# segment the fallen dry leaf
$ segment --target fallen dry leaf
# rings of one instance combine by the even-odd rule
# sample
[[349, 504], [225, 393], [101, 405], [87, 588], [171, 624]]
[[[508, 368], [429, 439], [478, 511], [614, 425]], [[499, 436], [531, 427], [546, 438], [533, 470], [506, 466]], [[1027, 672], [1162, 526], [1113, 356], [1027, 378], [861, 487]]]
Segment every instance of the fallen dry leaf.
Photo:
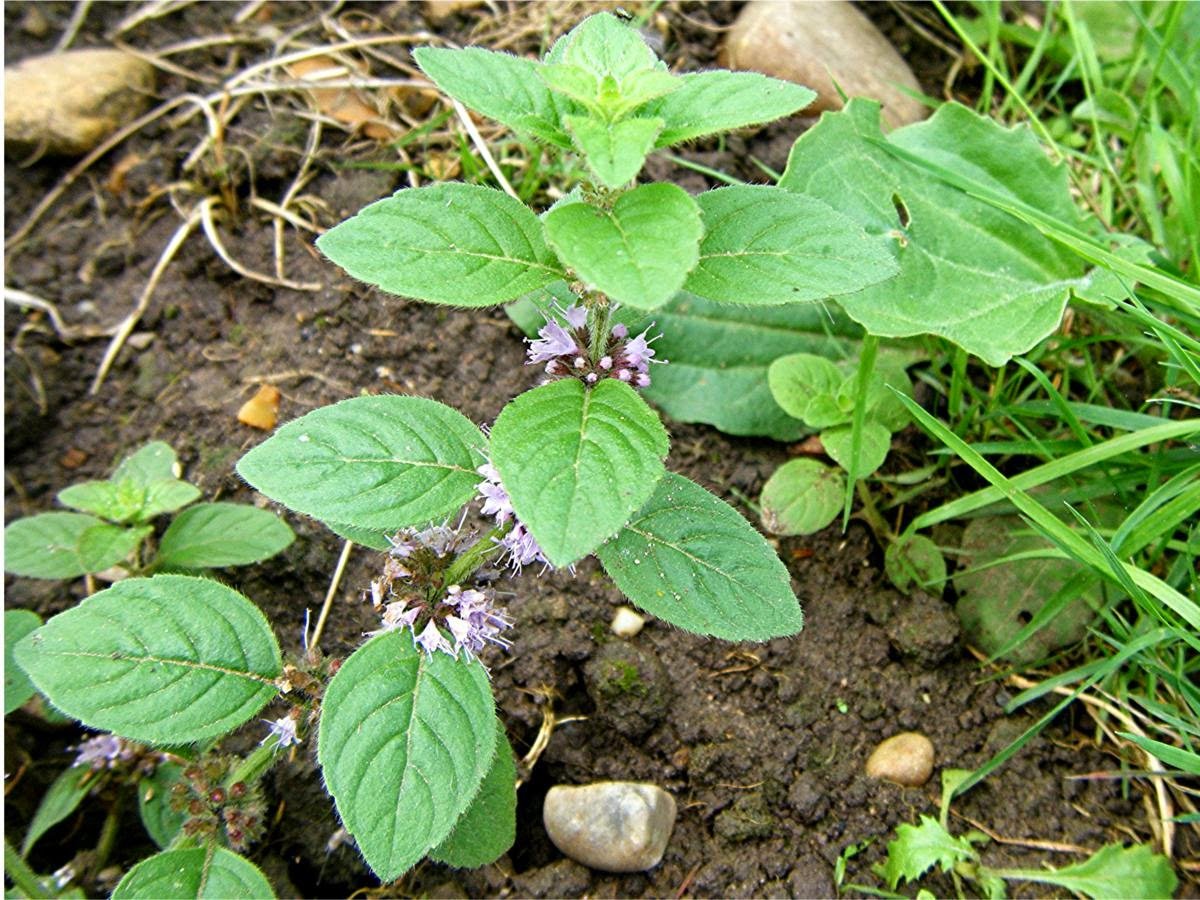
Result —
[[[382, 118], [379, 110], [368, 103], [361, 92], [348, 88], [311, 88], [308, 93], [316, 109], [340, 122], [361, 130], [367, 137], [382, 141], [394, 139], [398, 132]], [[343, 74], [337, 77], [342, 78], [349, 74], [364, 74], [353, 70], [347, 65], [328, 56], [316, 56], [296, 61], [286, 67], [289, 74], [296, 79], [306, 79], [317, 74], [340, 70]]]
[[280, 393], [276, 388], [270, 385], [262, 385], [253, 397], [246, 401], [239, 410], [237, 414], [238, 421], [251, 427], [266, 431], [273, 430], [277, 422]]

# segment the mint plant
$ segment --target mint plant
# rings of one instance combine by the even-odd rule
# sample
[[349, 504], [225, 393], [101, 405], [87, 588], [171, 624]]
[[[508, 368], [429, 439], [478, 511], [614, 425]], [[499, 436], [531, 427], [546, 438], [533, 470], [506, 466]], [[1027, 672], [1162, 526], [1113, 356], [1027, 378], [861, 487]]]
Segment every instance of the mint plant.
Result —
[[[44, 579], [66, 579], [97, 574], [116, 567], [122, 575], [247, 565], [271, 557], [288, 546], [295, 537], [289, 526], [271, 512], [240, 504], [221, 502], [193, 504], [200, 496], [200, 489], [179, 478], [180, 469], [171, 446], [158, 441], [149, 443], [122, 461], [109, 479], [85, 482], [70, 486], [57, 493], [58, 502], [75, 512], [50, 512], [19, 519], [7, 525], [4, 532], [5, 570], [14, 575]], [[149, 553], [146, 544], [154, 531], [152, 519], [180, 510]]]

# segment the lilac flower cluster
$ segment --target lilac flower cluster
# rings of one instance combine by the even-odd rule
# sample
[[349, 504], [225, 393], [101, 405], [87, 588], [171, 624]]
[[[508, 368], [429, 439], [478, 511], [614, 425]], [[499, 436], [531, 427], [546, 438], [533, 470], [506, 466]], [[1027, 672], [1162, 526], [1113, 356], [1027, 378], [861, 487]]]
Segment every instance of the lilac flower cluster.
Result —
[[480, 512], [487, 516], [492, 516], [498, 525], [505, 525], [511, 521], [514, 525], [499, 541], [505, 552], [501, 558], [506, 559], [514, 572], [519, 574], [523, 567], [534, 562], [541, 562], [545, 568], [551, 566], [531, 533], [516, 517], [509, 497], [501, 482], [499, 473], [489, 462], [477, 468], [477, 472], [487, 479], [476, 488], [485, 499]]
[[277, 747], [281, 749], [300, 744], [301, 740], [297, 732], [298, 718], [292, 715], [287, 714], [275, 720], [261, 720], [268, 725], [268, 734], [259, 744], [265, 744], [273, 735], [278, 738]]
[[606, 377], [618, 378], [636, 388], [644, 388], [650, 386], [649, 364], [667, 362], [654, 359], [655, 350], [649, 345], [659, 337], [647, 338], [649, 328], [634, 338], [629, 338], [627, 326], [619, 323], [613, 327], [600, 360], [591, 360], [586, 349], [589, 344], [586, 328], [587, 310], [581, 307], [572, 305], [560, 311], [569, 328], [550, 318], [539, 331], [539, 338], [531, 341], [527, 352], [528, 364], [545, 364], [545, 373], [555, 377], [576, 377], [591, 385]]
[[96, 770], [117, 768], [121, 763], [128, 762], [140, 753], [142, 747], [112, 734], [101, 734], [86, 740], [75, 748], [78, 752], [73, 766], [87, 765]]

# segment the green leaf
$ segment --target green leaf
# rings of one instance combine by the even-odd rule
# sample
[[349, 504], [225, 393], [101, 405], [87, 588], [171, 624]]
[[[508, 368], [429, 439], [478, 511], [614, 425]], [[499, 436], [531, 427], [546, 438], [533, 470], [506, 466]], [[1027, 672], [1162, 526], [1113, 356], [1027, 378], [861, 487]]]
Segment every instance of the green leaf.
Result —
[[911, 587], [927, 588], [940, 597], [946, 577], [946, 563], [941, 551], [933, 541], [923, 535], [910, 534], [901, 536], [889, 544], [885, 552], [885, 571], [892, 584], [900, 591], [909, 593]]
[[163, 851], [138, 863], [119, 882], [112, 895], [113, 900], [190, 900], [194, 898], [213, 898], [217, 900], [259, 900], [276, 897], [270, 884], [262, 872], [249, 860], [227, 849], [210, 845], [206, 847]]
[[612, 536], [649, 499], [664, 470], [663, 460], [669, 448], [667, 433], [653, 410], [627, 384], [615, 379], [605, 379], [589, 389], [576, 379], [564, 379], [540, 386], [517, 397], [502, 410], [491, 432], [490, 458], [500, 475], [518, 518], [528, 528], [553, 566], [563, 567], [594, 551], [605, 539]]
[[541, 64], [507, 54], [476, 48], [456, 50], [425, 47], [412, 51], [417, 63], [442, 91], [474, 110], [507, 126], [568, 150], [573, 146], [561, 124], [563, 116], [579, 110], [578, 106], [570, 101], [556, 96], [538, 77]]
[[662, 477], [652, 497], [616, 536], [598, 549], [597, 556], [618, 587], [632, 602], [654, 615], [685, 630], [729, 640], [761, 640], [798, 633], [803, 625], [802, 611], [792, 591], [789, 574], [769, 544], [736, 510], [685, 477], [669, 472]]
[[393, 881], [443, 841], [472, 802], [495, 754], [497, 726], [488, 676], [478, 660], [462, 661], [441, 652], [420, 653], [407, 631], [390, 631], [375, 637], [348, 658], [326, 688], [317, 753], [328, 789], [333, 796], [340, 816], [374, 873], [384, 882]]
[[1130, 741], [1148, 753], [1156, 757], [1169, 768], [1177, 769], [1184, 773], [1194, 776], [1200, 776], [1200, 755], [1194, 751], [1182, 748], [1156, 740], [1128, 732], [1118, 732], [1119, 736], [1126, 740]]
[[145, 496], [140, 510], [135, 519], [139, 522], [145, 522], [163, 513], [173, 511], [191, 503], [201, 495], [201, 490], [188, 482], [176, 479], [163, 479], [149, 483], [145, 488]]
[[635, 29], [624, 23], [610, 13], [603, 12], [587, 17], [555, 44], [547, 58], [547, 62], [562, 63], [579, 67], [591, 73], [599, 79], [606, 75], [620, 80], [631, 74], [654, 68], [658, 63], [656, 56]]
[[956, 863], [973, 859], [975, 852], [968, 841], [951, 836], [935, 818], [922, 814], [918, 827], [905, 822], [896, 828], [896, 838], [888, 844], [888, 857], [882, 871], [889, 889], [896, 890], [901, 880], [915, 881], [936, 864], [944, 872], [950, 871]]
[[857, 459], [853, 459], [852, 446], [852, 428], [849, 424], [821, 431], [820, 439], [827, 454], [844, 469], [852, 479], [862, 479], [874, 473], [883, 463], [890, 449], [891, 433], [876, 421], [865, 421], [863, 425]]
[[95, 527], [109, 527], [95, 517], [76, 513], [52, 512], [16, 520], [6, 527], [4, 533], [5, 549], [4, 553], [5, 569], [9, 573], [26, 577], [53, 579], [73, 578], [91, 571], [103, 570], [107, 565], [92, 570], [81, 556], [81, 543], [85, 534]]
[[92, 728], [153, 744], [187, 743], [223, 735], [255, 714], [278, 692], [274, 682], [281, 670], [280, 649], [261, 611], [236, 591], [208, 579], [176, 575], [159, 575], [152, 578], [132, 578], [119, 582], [55, 617], [17, 644], [15, 657], [37, 687], [56, 707]]
[[295, 537], [290, 527], [274, 513], [243, 504], [220, 502], [196, 505], [175, 517], [160, 541], [156, 562], [159, 567], [182, 568], [224, 567], [250, 564], [273, 556], [291, 544]]
[[1156, 900], [1174, 897], [1177, 879], [1170, 862], [1167, 858], [1154, 852], [1149, 846], [1140, 844], [1127, 848], [1119, 844], [1110, 844], [1101, 848], [1086, 861], [1052, 871], [1034, 870], [1002, 870], [998, 873], [1006, 877], [1057, 885], [1096, 900], [1114, 899], [1134, 897]]
[[702, 213], [704, 232], [698, 263], [687, 279], [686, 290], [711, 300], [747, 304], [781, 304], [814, 300], [850, 293], [893, 277], [898, 271], [888, 239], [868, 234], [859, 224], [820, 200], [795, 194], [772, 186], [732, 186], [705, 192], [695, 199]]
[[125, 459], [118, 465], [111, 478], [113, 482], [129, 481], [146, 488], [157, 481], [178, 479], [181, 473], [174, 450], [167, 443], [160, 441], [155, 441], [147, 444]]
[[448, 183], [398, 191], [394, 196], [372, 203], [318, 238], [317, 247], [351, 276], [390, 293], [432, 302], [471, 307], [483, 307], [505, 302], [562, 277], [561, 267], [544, 242], [541, 224], [536, 215], [517, 200], [492, 188], [458, 183]]
[[97, 782], [99, 774], [88, 764], [68, 767], [51, 784], [42, 797], [22, 843], [21, 854], [24, 858], [44, 834], [73, 813]]
[[160, 762], [152, 775], [140, 780], [137, 785], [139, 816], [149, 836], [160, 849], [167, 849], [180, 831], [187, 816], [185, 811], [176, 811], [171, 808], [171, 788], [182, 781], [183, 765], [170, 762]]
[[642, 309], [653, 309], [668, 301], [683, 284], [687, 272], [695, 265], [703, 229], [697, 204], [680, 188], [670, 183], [642, 185], [620, 196], [611, 210], [602, 210], [585, 203], [574, 203], [554, 208], [545, 215], [546, 236], [565, 264], [574, 269], [578, 277], [618, 302]]
[[785, 412], [813, 427], [820, 427], [806, 421], [806, 412], [810, 404], [818, 395], [832, 395], [837, 391], [845, 377], [842, 371], [829, 359], [809, 353], [797, 353], [777, 358], [768, 368], [768, 383], [773, 398]]
[[22, 609], [11, 609], [4, 612], [4, 711], [5, 715], [24, 705], [36, 692], [32, 683], [13, 657], [13, 650], [17, 642], [42, 624], [41, 618], [33, 611]]
[[495, 861], [512, 846], [515, 840], [516, 782], [516, 771], [513, 753], [501, 722], [497, 719], [495, 755], [474, 799], [455, 825], [449, 836], [428, 854], [432, 860], [458, 868], [475, 868]]
[[128, 479], [120, 483], [106, 481], [90, 481], [72, 485], [60, 491], [56, 498], [64, 506], [116, 522], [133, 518], [141, 509], [145, 498], [145, 488]]
[[425, 398], [384, 395], [352, 398], [314, 411], [281, 427], [277, 433], [241, 458], [236, 467], [241, 476], [262, 493], [295, 511], [347, 526], [392, 531], [404, 526], [423, 525], [454, 513], [474, 496], [485, 440], [478, 428], [459, 412], [443, 404]]
[[[322, 523], [340, 537], [351, 541], [356, 544], [376, 550], [387, 550], [392, 546], [385, 533], [390, 530], [375, 528], [362, 528], [326, 520]], [[390, 529], [394, 531], [398, 529]]]
[[843, 112], [828, 113], [796, 142], [780, 186], [833, 204], [872, 234], [893, 237], [900, 275], [841, 299], [844, 309], [871, 333], [886, 337], [933, 334], [947, 338], [991, 365], [1002, 365], [1014, 355], [1028, 350], [1058, 326], [1070, 288], [1082, 285], [1083, 266], [1078, 258], [1014, 217], [964, 193], [925, 169], [898, 158], [897, 153], [911, 154], [999, 196], [1036, 209], [1060, 221], [1074, 224], [1079, 218], [1067, 189], [1065, 168], [1053, 165], [1026, 126], [1009, 130], [954, 103], [944, 104], [929, 120], [897, 130], [884, 139], [879, 124], [879, 106], [872, 101], [853, 100]]
[[628, 118], [611, 124], [587, 116], [567, 116], [565, 121], [579, 150], [585, 155], [589, 167], [603, 185], [616, 189], [622, 187], [638, 175], [663, 123], [661, 119]]
[[640, 114], [661, 117], [667, 123], [657, 142], [657, 147], [665, 147], [703, 136], [771, 121], [791, 114], [809, 105], [817, 97], [814, 91], [793, 83], [750, 72], [711, 71], [681, 75], [682, 84], [678, 89], [640, 110]]
[[845, 491], [845, 479], [841, 472], [816, 460], [802, 458], [789, 461], [774, 472], [764, 486], [760, 497], [761, 517], [764, 527], [772, 533], [784, 535], [805, 535], [815, 533], [830, 524], [841, 510]]
[[87, 529], [81, 534], [78, 544], [78, 553], [80, 561], [86, 572], [100, 572], [128, 559], [141, 542], [153, 531], [153, 527], [124, 528], [115, 525], [101, 524]]

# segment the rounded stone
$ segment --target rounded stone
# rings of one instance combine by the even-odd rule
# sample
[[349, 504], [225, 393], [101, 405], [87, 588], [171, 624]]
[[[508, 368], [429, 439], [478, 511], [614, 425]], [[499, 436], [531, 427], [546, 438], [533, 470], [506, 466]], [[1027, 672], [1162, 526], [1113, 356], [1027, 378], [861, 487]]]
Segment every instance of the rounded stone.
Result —
[[899, 54], [863, 13], [844, 0], [788, 0], [753, 0], [745, 5], [728, 34], [718, 62], [731, 69], [748, 69], [808, 86], [819, 94], [817, 100], [803, 111], [808, 115], [843, 107], [835, 82], [850, 97], [868, 97], [882, 102], [884, 123], [893, 128], [923, 119], [928, 114], [923, 104], [904, 93], [901, 87], [920, 93], [920, 84]]
[[879, 744], [866, 762], [866, 774], [872, 778], [884, 780], [904, 786], [920, 786], [926, 783], [932, 774], [934, 766], [934, 747], [928, 737], [916, 732], [905, 732], [890, 737]]
[[33, 154], [81, 155], [93, 149], [114, 132], [140, 114], [147, 104], [154, 84], [154, 68], [146, 61], [115, 49], [82, 49], [30, 57], [4, 70], [5, 144], [18, 152]]
[[661, 860], [671, 835], [676, 815], [676, 805], [672, 796], [657, 786], [649, 783], [617, 782], [599, 782], [581, 786], [555, 786], [547, 793], [543, 808], [543, 821], [551, 841], [565, 855], [593, 869], [619, 873], [645, 871], [657, 865]]

